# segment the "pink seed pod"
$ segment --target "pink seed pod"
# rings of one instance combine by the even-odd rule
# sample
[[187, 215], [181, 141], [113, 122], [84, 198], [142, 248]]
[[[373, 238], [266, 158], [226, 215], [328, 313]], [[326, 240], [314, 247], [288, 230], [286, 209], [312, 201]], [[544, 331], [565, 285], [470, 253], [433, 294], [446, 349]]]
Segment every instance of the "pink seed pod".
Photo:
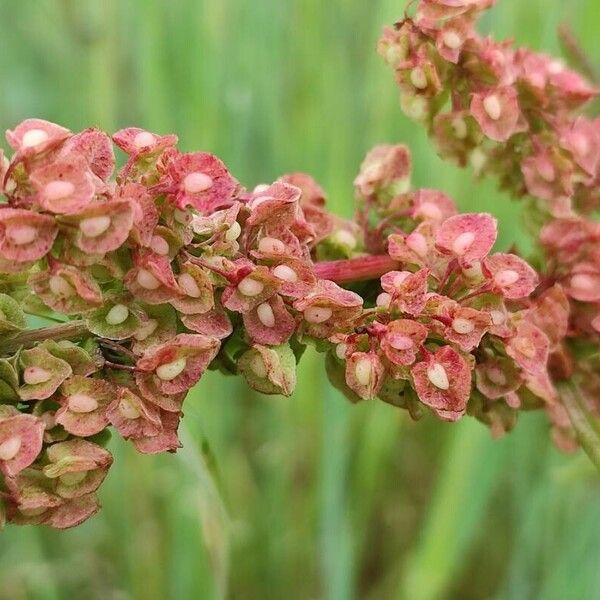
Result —
[[137, 363], [137, 368], [141, 371], [153, 374], [153, 380], [159, 390], [165, 394], [177, 394], [188, 390], [198, 381], [219, 350], [220, 344], [219, 339], [196, 334], [179, 334], [169, 341], [158, 346], [153, 346], [147, 349]]
[[27, 119], [22, 122], [13, 130], [6, 131], [6, 138], [11, 147], [21, 155], [28, 156], [41, 153], [61, 143], [70, 136], [70, 130], [50, 122], [40, 119]]
[[456, 257], [464, 264], [468, 264], [481, 260], [487, 256], [496, 240], [497, 234], [497, 220], [490, 215], [485, 213], [471, 213], [452, 216], [442, 222], [436, 233], [435, 240], [436, 246], [441, 250]]
[[91, 202], [94, 196], [95, 188], [90, 170], [85, 159], [77, 154], [74, 154], [41, 167], [31, 173], [30, 180], [38, 193], [37, 198], [40, 205], [44, 210], [59, 214], [71, 214], [79, 212]]
[[443, 346], [434, 353], [428, 353], [423, 361], [417, 363], [412, 367], [411, 372], [415, 389], [420, 400], [426, 405], [432, 408], [440, 418], [453, 421], [461, 417], [465, 412], [471, 389], [471, 370], [463, 357], [455, 350], [449, 346]]
[[58, 234], [58, 228], [53, 217], [22, 209], [3, 208], [0, 212], [0, 256], [8, 261], [25, 262], [38, 260], [46, 255], [50, 250]]
[[43, 421], [31, 415], [21, 414], [15, 411], [14, 415], [0, 419], [0, 470], [6, 477], [13, 477], [33, 463], [41, 451], [44, 428]]

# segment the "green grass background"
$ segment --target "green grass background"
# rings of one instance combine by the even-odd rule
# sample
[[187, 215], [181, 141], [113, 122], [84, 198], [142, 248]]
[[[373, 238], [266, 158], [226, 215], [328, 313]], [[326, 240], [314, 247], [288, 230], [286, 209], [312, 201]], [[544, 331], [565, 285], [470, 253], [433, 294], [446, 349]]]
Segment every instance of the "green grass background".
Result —
[[[118, 440], [111, 442], [117, 460], [100, 494], [104, 511], [79, 528], [61, 533], [38, 528], [9, 528], [0, 535], [0, 599], [5, 600], [238, 598], [243, 599], [442, 599], [600, 599], [600, 485], [585, 456], [561, 456], [549, 443], [546, 421], [539, 415], [524, 415], [514, 433], [496, 442], [480, 424], [466, 420], [453, 426], [429, 420], [414, 424], [403, 413], [379, 402], [350, 406], [326, 384], [321, 360], [309, 354], [301, 366], [297, 391], [291, 399], [258, 397], [237, 380], [209, 374], [189, 396], [182, 433], [186, 447], [175, 456], [143, 457]], [[414, 152], [414, 184], [445, 189], [466, 209], [491, 210], [503, 220], [499, 248], [521, 240], [517, 207], [487, 182], [477, 182], [438, 159], [422, 131], [401, 115], [393, 77], [373, 50], [382, 27], [403, 15], [403, 0], [0, 0], [0, 128], [5, 129], [30, 116], [48, 118], [76, 130], [93, 124], [110, 131], [129, 125], [179, 134], [182, 148], [215, 151], [246, 186], [269, 181], [290, 170], [307, 170], [327, 188], [332, 208], [345, 216], [352, 214], [352, 181], [363, 154], [376, 142], [407, 142]], [[562, 20], [569, 22], [592, 59], [600, 64], [598, 0], [502, 0], [482, 24], [488, 30], [538, 49], [559, 52], [555, 29]]]

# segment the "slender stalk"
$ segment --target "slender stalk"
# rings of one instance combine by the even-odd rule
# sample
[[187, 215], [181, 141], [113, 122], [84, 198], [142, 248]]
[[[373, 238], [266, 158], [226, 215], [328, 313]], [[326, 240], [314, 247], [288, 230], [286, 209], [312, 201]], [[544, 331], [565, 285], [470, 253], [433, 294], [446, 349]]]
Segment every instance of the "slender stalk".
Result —
[[342, 260], [318, 262], [314, 266], [315, 275], [320, 278], [329, 280], [339, 283], [348, 283], [358, 281], [366, 281], [379, 278], [384, 274], [397, 268], [398, 263], [392, 259], [387, 255], [378, 255], [374, 256], [366, 256]]
[[595, 466], [600, 472], [600, 424], [586, 407], [579, 388], [576, 383], [570, 381], [559, 384], [559, 387], [561, 400], [566, 410], [582, 447]]
[[79, 320], [54, 326], [46, 327], [24, 331], [13, 337], [0, 340], [0, 354], [9, 354], [23, 347], [27, 348], [32, 346], [39, 342], [49, 339], [56, 341], [67, 340], [76, 340], [80, 338], [88, 332], [87, 328], [84, 321]]

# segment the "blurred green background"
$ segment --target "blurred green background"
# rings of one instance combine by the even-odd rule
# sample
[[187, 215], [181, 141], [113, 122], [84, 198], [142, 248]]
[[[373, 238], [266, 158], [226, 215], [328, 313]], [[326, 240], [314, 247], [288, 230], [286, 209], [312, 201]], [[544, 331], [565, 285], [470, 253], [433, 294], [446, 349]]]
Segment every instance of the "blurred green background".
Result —
[[[302, 363], [297, 391], [292, 399], [257, 397], [239, 381], [209, 374], [188, 398], [182, 435], [186, 447], [175, 456], [143, 457], [116, 439], [111, 443], [117, 459], [100, 494], [104, 511], [83, 526], [67, 532], [11, 527], [0, 535], [0, 599], [187, 599], [225, 597], [245, 599], [447, 598], [600, 599], [600, 484], [585, 456], [561, 456], [551, 445], [543, 415], [526, 415], [504, 440], [493, 441], [481, 425], [467, 420], [451, 426], [428, 419], [415, 425], [393, 407], [373, 402], [351, 407], [326, 384], [321, 360], [309, 354]], [[380, 30], [403, 14], [403, 0], [0, 0], [0, 127], [5, 130], [30, 115], [50, 119], [76, 130], [93, 124], [110, 131], [132, 124], [162, 133], [177, 131], [183, 148], [215, 151], [247, 187], [293, 170], [309, 171], [328, 189], [332, 208], [346, 216], [352, 213], [352, 180], [364, 153], [375, 143], [405, 141], [414, 150], [414, 184], [445, 189], [466, 209], [491, 210], [504, 220], [500, 248], [519, 241], [518, 207], [496, 191], [492, 182], [474, 183], [469, 175], [439, 161], [422, 131], [401, 115], [393, 77], [374, 51]], [[555, 29], [561, 21], [569, 23], [591, 57], [600, 65], [600, 11], [597, 0], [502, 0], [483, 22], [485, 29], [539, 49], [559, 52]]]

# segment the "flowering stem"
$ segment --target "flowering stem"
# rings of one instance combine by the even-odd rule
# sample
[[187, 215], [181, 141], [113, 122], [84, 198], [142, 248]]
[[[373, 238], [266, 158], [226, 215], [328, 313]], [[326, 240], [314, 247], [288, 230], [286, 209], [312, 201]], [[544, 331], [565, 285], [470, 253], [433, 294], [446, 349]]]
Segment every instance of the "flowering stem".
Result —
[[377, 279], [384, 274], [397, 268], [398, 263], [392, 259], [387, 255], [378, 255], [374, 256], [365, 256], [348, 259], [332, 261], [327, 261], [315, 263], [314, 268], [315, 275], [319, 278], [328, 280], [338, 283], [347, 283]]
[[3, 339], [0, 342], [0, 355], [13, 353], [22, 347], [26, 348], [31, 347], [36, 343], [49, 339], [56, 341], [67, 340], [76, 340], [80, 338], [88, 332], [87, 328], [84, 321], [78, 320], [59, 325], [24, 331], [11, 338]]
[[575, 382], [570, 381], [559, 384], [560, 396], [562, 402], [567, 412], [572, 425], [576, 433], [582, 447], [595, 466], [600, 472], [600, 424], [596, 418], [589, 412], [581, 395], [581, 391]]

